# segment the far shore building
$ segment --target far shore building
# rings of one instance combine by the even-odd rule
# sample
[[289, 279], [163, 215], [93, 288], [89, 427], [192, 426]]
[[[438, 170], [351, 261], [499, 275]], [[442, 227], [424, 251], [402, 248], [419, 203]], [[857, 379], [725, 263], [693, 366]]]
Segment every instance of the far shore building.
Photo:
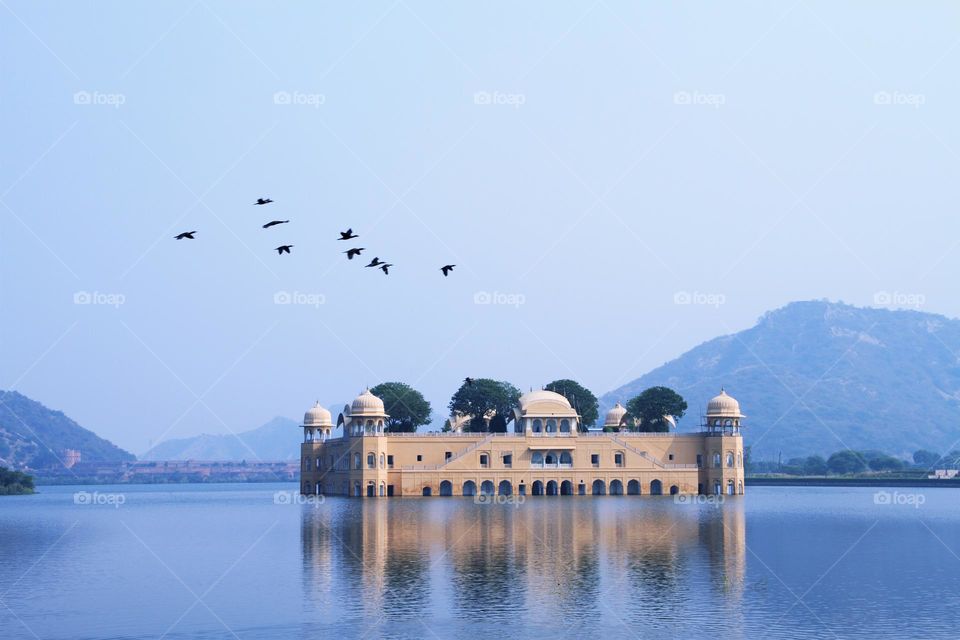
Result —
[[[305, 413], [301, 451], [301, 493], [363, 497], [509, 495], [651, 495], [688, 494], [740, 495], [744, 493], [743, 443], [740, 431], [742, 418], [739, 403], [724, 391], [709, 401], [699, 433], [653, 432], [580, 432], [580, 417], [564, 396], [544, 389], [524, 394], [508, 420], [506, 433], [463, 432], [464, 420], [451, 420], [452, 432], [392, 433], [385, 430], [388, 417], [382, 401], [367, 389], [342, 410], [334, 426], [331, 412], [317, 404]], [[621, 427], [627, 410], [618, 403], [605, 417], [604, 426]]]

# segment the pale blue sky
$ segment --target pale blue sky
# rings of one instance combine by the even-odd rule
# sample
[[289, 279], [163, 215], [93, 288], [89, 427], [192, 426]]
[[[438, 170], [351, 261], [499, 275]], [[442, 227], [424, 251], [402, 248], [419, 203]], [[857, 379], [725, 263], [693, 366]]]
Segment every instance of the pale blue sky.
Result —
[[[600, 395], [716, 335], [746, 328], [762, 313], [795, 299], [825, 298], [872, 306], [881, 291], [928, 311], [960, 316], [956, 279], [960, 258], [957, 215], [959, 8], [955, 3], [860, 2], [706, 3], [427, 3], [43, 2], [0, 2], [0, 117], [4, 131], [0, 167], [0, 388], [16, 388], [138, 454], [160, 438], [251, 429], [277, 414], [298, 418], [316, 398], [334, 411], [367, 384], [402, 379], [423, 390], [442, 420], [447, 401], [465, 375], [504, 378], [527, 390], [559, 377], [575, 377]], [[346, 260], [336, 233], [352, 225], [361, 246], [397, 265], [389, 277]], [[320, 306], [274, 304], [278, 291], [324, 296]], [[512, 295], [523, 304], [474, 304], [477, 291]], [[691, 299], [723, 304], [676, 304], [677, 292], [699, 293]], [[75, 304], [77, 292], [97, 292], [94, 302], [123, 304]], [[175, 242], [172, 235], [196, 228], [198, 240]], [[273, 217], [292, 223], [265, 231], [259, 226]], [[436, 270], [447, 262], [460, 265], [446, 280]], [[278, 257], [271, 248], [294, 243], [293, 255]], [[268, 207], [250, 206], [261, 195], [277, 201]]]

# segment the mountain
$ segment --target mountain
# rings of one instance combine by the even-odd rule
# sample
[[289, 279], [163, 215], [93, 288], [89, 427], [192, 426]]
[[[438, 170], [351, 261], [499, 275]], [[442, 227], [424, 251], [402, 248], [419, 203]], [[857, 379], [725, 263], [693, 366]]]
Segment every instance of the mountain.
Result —
[[213, 435], [205, 434], [188, 438], [167, 440], [158, 444], [141, 456], [142, 460], [164, 461], [183, 460], [224, 461], [279, 461], [299, 458], [299, 443], [302, 436], [295, 421], [282, 417], [276, 417], [260, 427], [236, 434]]
[[79, 451], [83, 462], [109, 462], [132, 461], [136, 457], [79, 425], [61, 412], [53, 410], [15, 391], [0, 391], [0, 466], [37, 469], [63, 466], [67, 449]]
[[942, 453], [960, 446], [960, 321], [918, 311], [859, 308], [840, 303], [809, 301], [792, 303], [762, 316], [754, 327], [738, 333], [713, 339], [600, 398], [604, 410], [618, 401], [625, 402], [649, 386], [662, 385], [676, 389], [690, 404], [679, 430], [695, 431], [707, 401], [723, 388], [740, 401], [745, 418], [744, 438], [755, 460], [775, 459], [781, 450], [784, 457], [830, 453], [844, 448], [877, 449], [906, 458], [921, 447]]

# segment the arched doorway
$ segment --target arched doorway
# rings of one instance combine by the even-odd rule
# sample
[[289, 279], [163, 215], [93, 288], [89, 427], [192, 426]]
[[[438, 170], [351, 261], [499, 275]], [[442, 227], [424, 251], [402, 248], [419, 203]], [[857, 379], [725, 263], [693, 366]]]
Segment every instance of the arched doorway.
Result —
[[670, 495], [675, 495], [679, 494], [679, 487], [676, 485], [671, 485], [669, 492], [670, 492]]
[[616, 479], [610, 482], [609, 491], [610, 495], [623, 495], [623, 486], [621, 481]]
[[606, 495], [606, 486], [603, 480], [598, 479], [593, 482], [592, 489], [592, 495]]
[[727, 484], [727, 495], [735, 495], [734, 483], [731, 479]]
[[533, 481], [531, 494], [534, 496], [542, 496], [544, 492], [543, 482], [539, 480]]
[[432, 495], [432, 491], [431, 487], [427, 486], [422, 488], [422, 496], [427, 497]]
[[546, 494], [549, 496], [553, 496], [558, 495], [558, 486], [556, 480], [551, 480], [547, 482], [546, 489]]
[[627, 490], [627, 495], [641, 495], [641, 490], [639, 481], [635, 479], [628, 481]]
[[464, 496], [476, 496], [476, 486], [475, 482], [469, 480], [464, 482], [462, 492]]
[[439, 496], [452, 496], [452, 484], [449, 480], [445, 480], [440, 483], [439, 490]]
[[481, 483], [480, 494], [486, 496], [490, 496], [494, 495], [494, 485], [492, 481], [486, 480]]
[[573, 495], [574, 490], [573, 483], [569, 480], [565, 480], [561, 483], [560, 490], [560, 495], [565, 496], [569, 496]]
[[662, 482], [656, 478], [655, 480], [651, 481], [650, 486], [650, 495], [662, 495]]
[[508, 496], [512, 495], [512, 485], [509, 480], [504, 480], [499, 483], [498, 488], [498, 495], [504, 496]]

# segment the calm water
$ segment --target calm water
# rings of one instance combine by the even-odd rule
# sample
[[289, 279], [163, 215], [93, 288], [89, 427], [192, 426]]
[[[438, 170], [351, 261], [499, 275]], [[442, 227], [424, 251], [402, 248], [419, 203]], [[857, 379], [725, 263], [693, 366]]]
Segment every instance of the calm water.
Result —
[[328, 499], [321, 505], [287, 503], [295, 485], [99, 486], [95, 504], [75, 504], [73, 494], [93, 487], [44, 487], [40, 496], [0, 498], [0, 638], [487, 638], [668, 638], [708, 634], [714, 638], [887, 637], [957, 637], [960, 616], [960, 489], [903, 489], [890, 501], [914, 504], [875, 504], [873, 489], [795, 488], [751, 488], [748, 496], [718, 504], [676, 505], [671, 498], [531, 498], [519, 505], [478, 505], [468, 498], [370, 500]]

